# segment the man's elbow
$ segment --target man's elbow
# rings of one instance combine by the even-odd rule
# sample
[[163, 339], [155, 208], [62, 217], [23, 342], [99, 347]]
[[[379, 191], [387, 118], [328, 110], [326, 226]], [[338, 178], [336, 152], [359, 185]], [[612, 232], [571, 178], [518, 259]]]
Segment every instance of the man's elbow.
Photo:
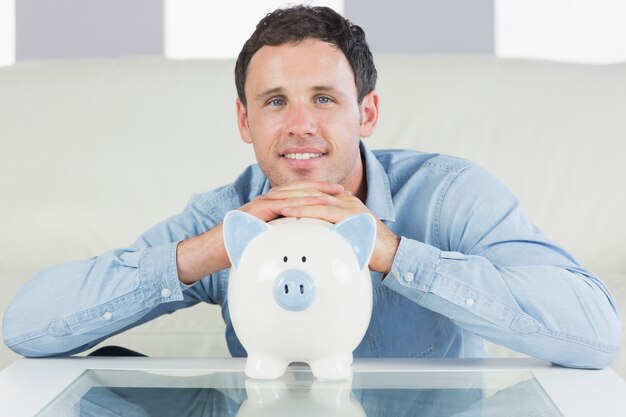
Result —
[[19, 323], [15, 323], [11, 318], [10, 315], [5, 313], [2, 330], [4, 344], [10, 349], [21, 356], [30, 357], [42, 357], [53, 356], [59, 353], [51, 349], [50, 342], [43, 339], [49, 339], [43, 335], [30, 335], [20, 330]]
[[618, 355], [619, 354], [622, 340], [622, 329], [621, 322], [618, 317], [614, 326], [612, 326], [611, 333], [606, 340], [606, 350], [604, 350], [598, 354], [594, 365], [594, 369], [603, 369], [611, 365]]
[[580, 352], [580, 355], [568, 360], [562, 360], [562, 359], [550, 361], [554, 364], [565, 367], [571, 368], [584, 369], [597, 370], [606, 368], [611, 365], [617, 356], [617, 351], [600, 351], [596, 349], [586, 349]]
[[3, 339], [6, 346], [14, 352], [22, 356], [34, 358], [61, 356], [67, 356], [72, 354], [81, 352], [90, 348], [91, 344], [84, 345], [68, 350], [68, 343], [62, 339], [48, 335], [39, 336], [28, 339], [21, 337], [13, 337], [11, 333], [6, 331], [3, 326]]
[[603, 331], [598, 333], [596, 339], [595, 343], [583, 342], [570, 342], [572, 347], [571, 355], [565, 360], [557, 360], [552, 362], [559, 365], [568, 367], [586, 369], [603, 369], [611, 365], [618, 356], [620, 349], [622, 334], [622, 329], [621, 322], [617, 314], [614, 319], [604, 327]]
[[[64, 355], [69, 354], [68, 343], [69, 341], [67, 337], [60, 337], [51, 333], [50, 326], [38, 325], [33, 325], [27, 318], [27, 312], [20, 308], [20, 303], [14, 302], [9, 305], [4, 314], [2, 328], [2, 335], [4, 343], [9, 349], [22, 356], [29, 357], [46, 357]], [[80, 349], [70, 349], [76, 351], [80, 351]]]

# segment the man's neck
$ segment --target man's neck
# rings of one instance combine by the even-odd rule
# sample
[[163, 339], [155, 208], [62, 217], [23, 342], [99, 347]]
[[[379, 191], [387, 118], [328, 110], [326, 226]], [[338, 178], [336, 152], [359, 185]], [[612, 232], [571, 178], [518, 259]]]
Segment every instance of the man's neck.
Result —
[[359, 160], [358, 158], [357, 163], [359, 166], [355, 172], [357, 172], [360, 174], [355, 175], [351, 178], [347, 178], [343, 184], [346, 190], [350, 191], [353, 195], [360, 199], [364, 204], [367, 197], [367, 178], [365, 166], [364, 155], [360, 155]]

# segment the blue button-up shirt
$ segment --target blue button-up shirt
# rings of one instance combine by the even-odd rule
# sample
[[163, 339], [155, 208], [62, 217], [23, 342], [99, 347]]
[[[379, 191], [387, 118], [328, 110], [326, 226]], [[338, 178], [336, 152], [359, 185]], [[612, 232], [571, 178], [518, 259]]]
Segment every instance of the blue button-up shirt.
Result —
[[[567, 366], [600, 368], [609, 365], [619, 349], [620, 323], [613, 299], [601, 281], [533, 225], [512, 193], [489, 173], [469, 161], [448, 156], [404, 150], [368, 150], [361, 144], [367, 179], [367, 207], [402, 239], [389, 274], [372, 273], [373, 293], [373, 313], [367, 333], [353, 354], [357, 357], [483, 357], [485, 339], [539, 358]], [[237, 208], [269, 190], [269, 182], [256, 164], [246, 169], [234, 183], [194, 197], [184, 211], [147, 231], [132, 246], [111, 251], [91, 259], [59, 265], [43, 270], [22, 289], [4, 314], [4, 342], [15, 351], [28, 357], [75, 353], [89, 348], [109, 336], [167, 313], [202, 301], [221, 305], [226, 327], [227, 343], [233, 357], [246, 354], [234, 331], [229, 316], [227, 293], [229, 269], [219, 271], [188, 287], [180, 283], [177, 276], [176, 247], [181, 240], [201, 234], [217, 225], [228, 211]]]

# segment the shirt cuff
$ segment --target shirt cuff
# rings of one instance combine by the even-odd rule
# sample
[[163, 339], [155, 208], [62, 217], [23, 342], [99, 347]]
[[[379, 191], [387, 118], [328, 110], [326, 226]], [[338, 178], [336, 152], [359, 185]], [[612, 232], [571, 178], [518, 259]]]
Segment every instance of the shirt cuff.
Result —
[[146, 304], [149, 308], [162, 303], [182, 300], [183, 296], [182, 292], [183, 288], [178, 278], [176, 262], [176, 249], [179, 242], [173, 242], [144, 249], [139, 260], [139, 272], [140, 287]]
[[382, 284], [417, 303], [419, 302], [425, 293], [429, 291], [433, 283], [435, 276], [435, 271], [439, 262], [441, 251], [433, 246], [414, 240], [402, 237], [389, 274], [384, 279]]

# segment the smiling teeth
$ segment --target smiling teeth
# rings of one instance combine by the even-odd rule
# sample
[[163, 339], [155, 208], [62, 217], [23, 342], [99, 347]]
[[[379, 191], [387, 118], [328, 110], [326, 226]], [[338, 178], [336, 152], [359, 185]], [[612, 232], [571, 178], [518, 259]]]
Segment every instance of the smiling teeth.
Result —
[[324, 154], [318, 153], [289, 153], [284, 155], [285, 158], [290, 159], [307, 160], [321, 157]]

